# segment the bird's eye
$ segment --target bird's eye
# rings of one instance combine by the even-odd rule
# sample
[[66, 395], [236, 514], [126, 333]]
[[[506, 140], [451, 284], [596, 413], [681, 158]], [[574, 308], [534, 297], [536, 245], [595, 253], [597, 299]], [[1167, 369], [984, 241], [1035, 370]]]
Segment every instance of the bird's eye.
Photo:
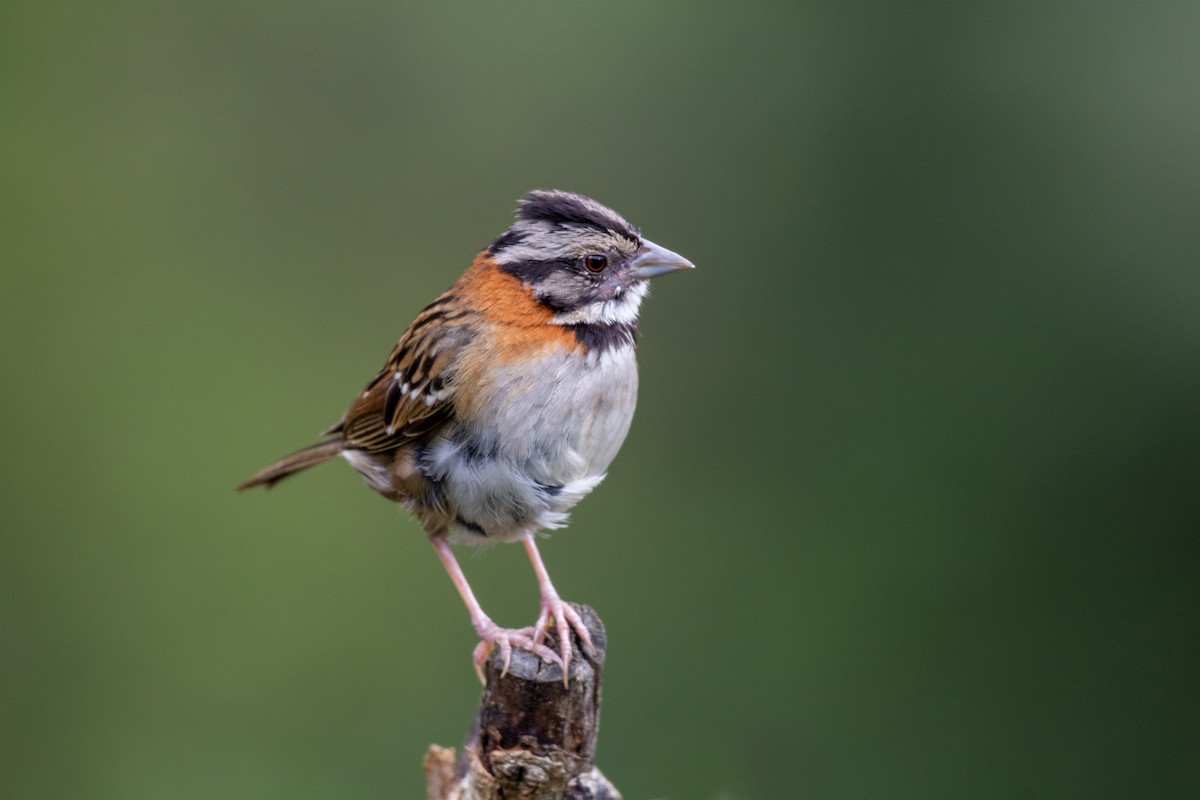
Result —
[[608, 265], [608, 260], [607, 256], [599, 254], [585, 256], [584, 262], [587, 269], [593, 273], [599, 273], [605, 270]]

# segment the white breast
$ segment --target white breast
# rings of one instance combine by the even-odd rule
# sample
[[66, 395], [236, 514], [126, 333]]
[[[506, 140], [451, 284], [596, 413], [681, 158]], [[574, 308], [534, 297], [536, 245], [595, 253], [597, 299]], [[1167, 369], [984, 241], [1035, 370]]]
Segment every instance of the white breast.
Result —
[[[585, 356], [566, 352], [492, 372], [497, 384], [491, 387], [471, 428], [458, 427], [431, 448], [425, 461], [432, 477], [440, 481], [450, 509], [459, 517], [487, 531], [486, 540], [515, 538], [537, 529], [562, 527], [567, 520], [567, 511], [599, 484], [627, 435], [636, 405], [637, 375], [634, 347], [628, 344]], [[478, 534], [460, 527], [459, 538], [479, 540]]]

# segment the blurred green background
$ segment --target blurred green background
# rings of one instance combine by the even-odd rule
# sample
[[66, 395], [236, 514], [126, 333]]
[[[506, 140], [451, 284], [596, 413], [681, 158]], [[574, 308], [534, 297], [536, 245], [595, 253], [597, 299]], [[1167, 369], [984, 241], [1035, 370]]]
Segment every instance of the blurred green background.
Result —
[[[420, 798], [425, 746], [461, 743], [477, 699], [467, 615], [415, 524], [336, 463], [262, 494], [235, 495], [232, 485], [334, 422], [410, 321], [508, 223], [516, 196], [536, 186], [593, 194], [700, 268], [659, 282], [642, 318], [640, 413], [607, 482], [543, 549], [562, 594], [598, 608], [612, 637], [598, 762], [628, 798], [1175, 798], [1200, 795], [1200, 454], [1200, 5], [1091, 3], [471, 4], [188, 2], [8, 2], [0, 13], [0, 346], [3, 350], [0, 576], [0, 796], [7, 798]], [[519, 547], [463, 554], [484, 604], [502, 624], [529, 624], [536, 613], [536, 584]]]

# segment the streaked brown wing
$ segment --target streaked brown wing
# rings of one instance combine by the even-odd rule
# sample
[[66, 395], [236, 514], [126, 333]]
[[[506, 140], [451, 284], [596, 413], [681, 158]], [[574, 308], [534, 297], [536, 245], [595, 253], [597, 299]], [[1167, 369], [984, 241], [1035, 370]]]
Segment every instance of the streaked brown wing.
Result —
[[452, 410], [452, 396], [454, 391], [453, 368], [461, 349], [472, 338], [471, 313], [454, 310], [452, 295], [443, 295], [420, 314], [401, 338], [385, 366], [348, 409], [341, 423], [329, 431], [343, 433], [346, 447], [371, 452], [389, 451], [433, 430], [445, 422]]

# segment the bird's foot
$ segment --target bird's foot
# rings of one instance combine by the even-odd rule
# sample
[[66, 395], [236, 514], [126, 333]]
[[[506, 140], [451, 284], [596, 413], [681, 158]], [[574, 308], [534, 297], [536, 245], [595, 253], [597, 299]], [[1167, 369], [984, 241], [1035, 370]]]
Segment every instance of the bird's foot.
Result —
[[589, 654], [594, 655], [596, 651], [589, 632], [581, 617], [575, 609], [555, 594], [542, 596], [540, 615], [534, 627], [534, 643], [540, 646], [545, 639], [552, 624], [555, 628], [558, 636], [564, 685], [569, 682], [568, 671], [572, 655], [571, 630], [576, 633]]
[[528, 651], [548, 662], [558, 664], [566, 670], [565, 664], [555, 652], [541, 643], [537, 636], [537, 630], [532, 627], [518, 629], [502, 628], [486, 617], [476, 621], [474, 626], [481, 640], [474, 650], [473, 657], [476, 673], [482, 683], [486, 683], [483, 668], [494, 647], [499, 649], [503, 663], [501, 675], [507, 674], [511, 661], [512, 651], [514, 647]]

